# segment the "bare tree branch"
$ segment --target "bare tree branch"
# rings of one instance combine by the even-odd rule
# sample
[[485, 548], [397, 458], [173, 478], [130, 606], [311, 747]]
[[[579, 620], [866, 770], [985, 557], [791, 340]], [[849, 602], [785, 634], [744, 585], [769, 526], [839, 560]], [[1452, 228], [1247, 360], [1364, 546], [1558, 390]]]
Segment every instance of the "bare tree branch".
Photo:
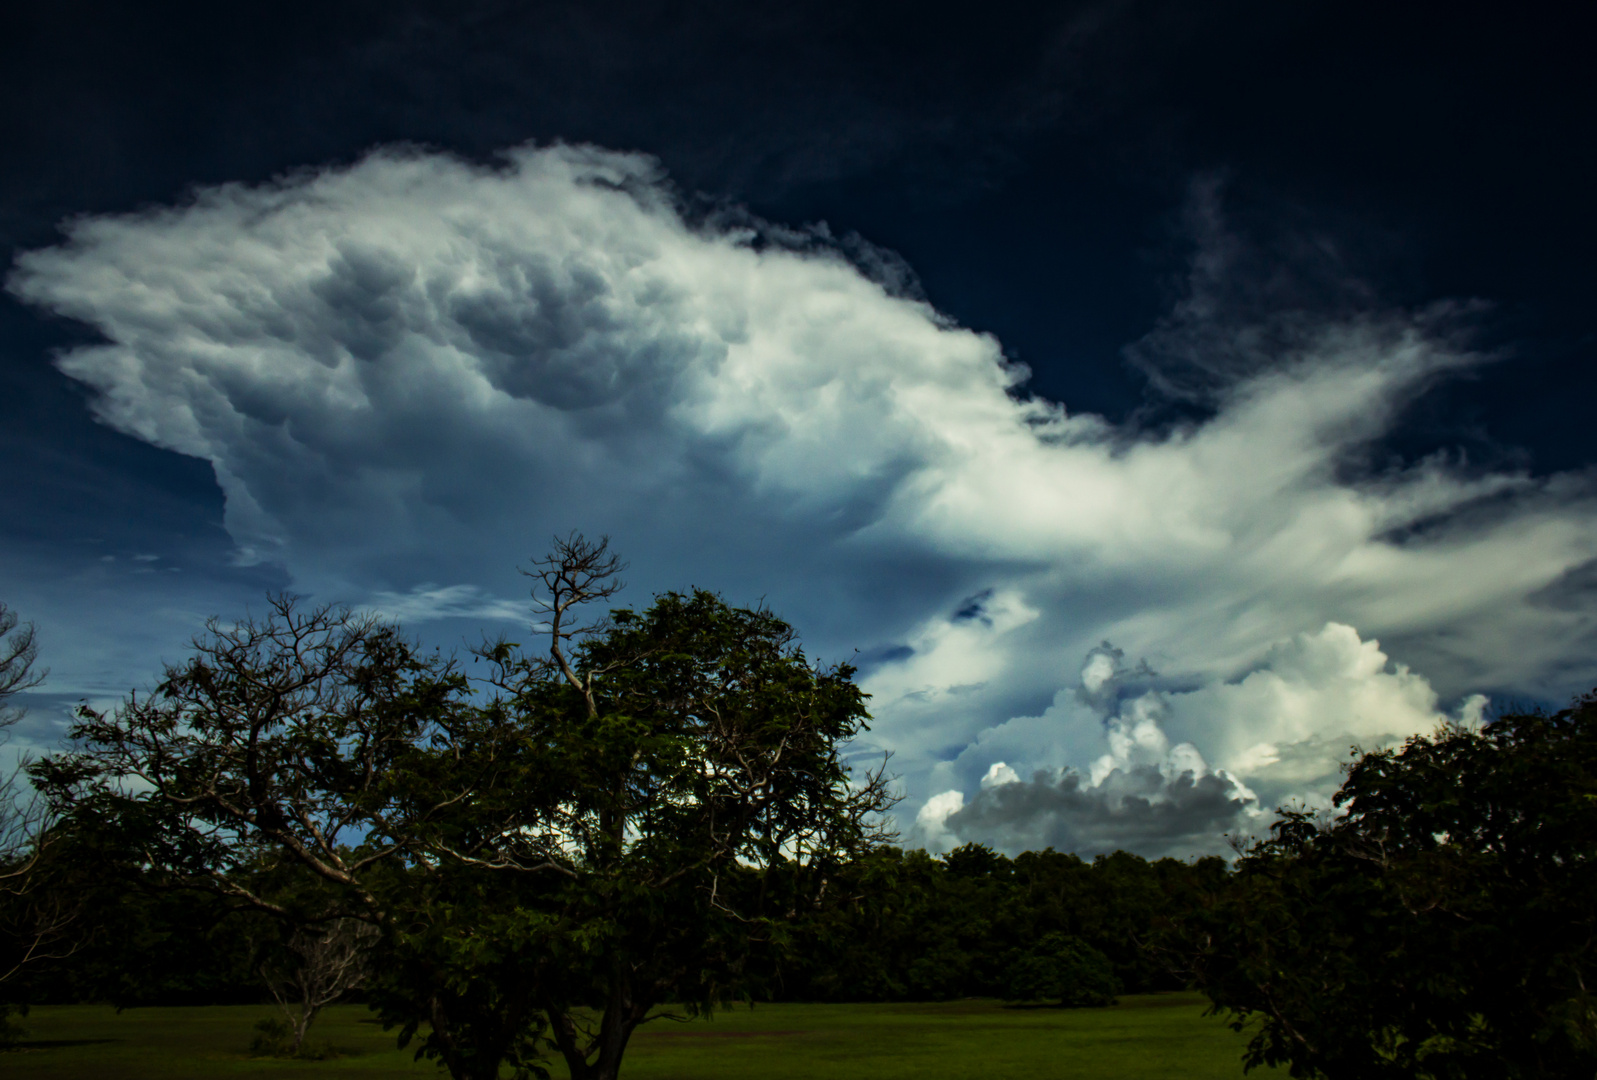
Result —
[[380, 933], [376, 927], [357, 919], [340, 918], [318, 928], [301, 928], [294, 930], [286, 943], [287, 955], [263, 962], [259, 970], [292, 1031], [291, 1054], [300, 1053], [310, 1027], [321, 1010], [364, 982], [370, 971], [370, 952]]
[[11, 705], [10, 700], [17, 694], [40, 685], [49, 671], [34, 669], [38, 651], [36, 630], [31, 623], [20, 623], [18, 615], [0, 601], [0, 729], [8, 728], [18, 722], [23, 714], [22, 710]]
[[591, 718], [599, 714], [592, 686], [596, 672], [589, 671], [579, 676], [573, 666], [569, 651], [570, 644], [604, 626], [604, 617], [590, 617], [582, 622], [581, 610], [588, 605], [609, 599], [624, 589], [625, 583], [618, 576], [627, 566], [619, 557], [609, 552], [609, 536], [602, 536], [597, 543], [589, 541], [580, 533], [573, 532], [564, 537], [555, 537], [551, 554], [533, 563], [523, 574], [536, 580], [532, 595], [534, 611], [546, 617], [546, 626], [550, 639], [549, 655], [554, 666], [572, 687], [582, 694]]
[[[0, 779], [0, 948], [0, 984], [31, 963], [68, 956], [81, 944], [70, 935], [82, 909], [81, 897], [67, 891], [47, 887], [41, 870], [54, 842], [49, 831], [55, 817], [26, 781], [24, 770], [29, 760], [25, 757]], [[18, 615], [0, 601], [0, 746], [8, 739], [10, 729], [24, 717], [24, 710], [10, 703], [15, 695], [41, 685], [48, 672], [35, 667], [38, 653], [37, 634], [32, 623], [21, 623]]]

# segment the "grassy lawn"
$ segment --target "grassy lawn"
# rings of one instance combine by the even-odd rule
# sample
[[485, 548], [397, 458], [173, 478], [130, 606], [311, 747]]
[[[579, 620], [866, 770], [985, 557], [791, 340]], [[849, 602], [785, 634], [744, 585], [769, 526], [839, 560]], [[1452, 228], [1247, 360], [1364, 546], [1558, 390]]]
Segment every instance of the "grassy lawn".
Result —
[[[1201, 997], [1183, 994], [1124, 997], [1120, 1006], [1099, 1010], [1006, 1009], [991, 1000], [909, 1005], [772, 1005], [722, 1012], [709, 1022], [649, 1024], [635, 1037], [622, 1069], [626, 1080], [907, 1080], [935, 1076], [942, 1080], [1060, 1077], [1204, 1080], [1239, 1077], [1242, 1040], [1214, 1018], [1203, 1018]], [[444, 1075], [432, 1062], [413, 1063], [360, 1006], [334, 1007], [318, 1021], [311, 1038], [331, 1042], [343, 1056], [318, 1063], [251, 1059], [245, 1053], [255, 1021], [273, 1014], [269, 1007], [140, 1008], [119, 1014], [100, 1006], [38, 1007], [26, 1021], [31, 1033], [20, 1049], [0, 1053], [0, 1071], [7, 1079], [182, 1080], [217, 1077], [308, 1078], [426, 1078]], [[551, 1062], [555, 1080], [565, 1077], [565, 1067]]]

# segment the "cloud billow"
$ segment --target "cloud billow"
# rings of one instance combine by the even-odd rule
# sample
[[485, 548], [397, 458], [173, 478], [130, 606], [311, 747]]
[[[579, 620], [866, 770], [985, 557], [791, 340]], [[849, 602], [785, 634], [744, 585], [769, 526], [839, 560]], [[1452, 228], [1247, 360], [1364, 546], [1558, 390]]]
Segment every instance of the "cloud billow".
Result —
[[[966, 774], [988, 761], [975, 796], [968, 803], [960, 787], [942, 791], [923, 804], [912, 829], [917, 839], [938, 850], [975, 840], [1011, 850], [1046, 846], [1092, 852], [1121, 848], [1180, 856], [1225, 853], [1231, 838], [1260, 832], [1271, 821], [1270, 809], [1285, 802], [1327, 807], [1351, 752], [1381, 748], [1449, 722], [1479, 724], [1487, 703], [1482, 695], [1470, 695], [1450, 714], [1441, 710], [1438, 693], [1424, 677], [1391, 662], [1375, 641], [1365, 641], [1349, 626], [1331, 623], [1277, 644], [1254, 669], [1238, 679], [1212, 678], [1197, 685], [1159, 687], [1160, 677], [1146, 664], [1128, 665], [1123, 652], [1106, 642], [1087, 653], [1076, 687], [1061, 689], [1041, 716], [1016, 718], [988, 729], [961, 753], [949, 774]], [[1062, 759], [1068, 763], [1036, 771], [1028, 782], [1000, 756], [1019, 760]]]
[[[105, 341], [61, 355], [60, 369], [90, 388], [95, 414], [118, 431], [213, 464], [239, 559], [279, 565], [299, 590], [423, 619], [509, 616], [524, 588], [514, 569], [557, 531], [608, 532], [633, 565], [634, 603], [653, 589], [703, 584], [786, 614], [820, 655], [867, 657], [877, 745], [895, 749], [912, 808], [940, 792], [971, 789], [995, 761], [1054, 778], [1004, 786], [947, 821], [992, 830], [1031, 806], [1034, 833], [1113, 840], [1115, 814], [1138, 816], [1149, 844], [1215, 826], [1234, 799], [1211, 783], [1223, 768], [1266, 798], [1295, 790], [1290, 765], [1340, 729], [1322, 713], [1293, 713], [1291, 643], [1335, 623], [1352, 636], [1304, 647], [1354, 665], [1379, 634], [1381, 675], [1398, 678], [1388, 654], [1425, 673], [1424, 692], [1450, 699], [1482, 687], [1561, 695], [1588, 678], [1597, 624], [1589, 594], [1552, 604], [1547, 594], [1597, 560], [1597, 508], [1589, 477], [1467, 472], [1438, 457], [1373, 476], [1347, 468], [1425, 384], [1478, 361], [1417, 320], [1386, 313], [1300, 328], [1286, 353], [1214, 391], [1212, 417], [1151, 434], [1024, 395], [1025, 374], [990, 336], [962, 327], [816, 229], [813, 243], [769, 243], [736, 214], [690, 223], [652, 159], [585, 146], [519, 147], [491, 167], [415, 150], [382, 150], [351, 166], [299, 172], [268, 185], [203, 188], [184, 206], [69, 221], [64, 244], [20, 256], [7, 287], [27, 301], [94, 326]], [[1152, 791], [1152, 761], [1126, 765], [1113, 793], [1090, 770], [1106, 739], [1102, 711], [1079, 699], [1081, 658], [1105, 640], [1172, 678], [1210, 689], [1160, 722], [1215, 769]]]
[[973, 801], [944, 819], [943, 827], [956, 836], [992, 840], [1005, 848], [1039, 850], [1048, 846], [1063, 851], [1103, 852], [1126, 848], [1154, 856], [1214, 853], [1228, 831], [1241, 831], [1247, 827], [1246, 811], [1256, 808], [1256, 799], [1228, 778], [1185, 771], [1171, 778], [1150, 764], [1114, 771], [1096, 785], [1074, 770], [1039, 772], [1030, 780], [983, 789]]

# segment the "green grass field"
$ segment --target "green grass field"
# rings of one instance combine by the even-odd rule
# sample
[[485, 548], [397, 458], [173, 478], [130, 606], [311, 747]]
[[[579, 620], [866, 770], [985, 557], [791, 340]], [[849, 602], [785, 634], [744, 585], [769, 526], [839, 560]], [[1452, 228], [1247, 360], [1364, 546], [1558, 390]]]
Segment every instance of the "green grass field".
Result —
[[[1097, 1010], [1007, 1009], [990, 1000], [904, 1005], [772, 1005], [723, 1011], [710, 1021], [650, 1023], [635, 1037], [623, 1068], [625, 1080], [906, 1080], [934, 1076], [946, 1080], [1059, 1077], [1205, 1080], [1240, 1077], [1243, 1040], [1214, 1018], [1202, 1016], [1203, 999], [1196, 995], [1126, 996], [1117, 1007]], [[248, 1058], [246, 1051], [256, 1021], [273, 1014], [269, 1007], [136, 1008], [119, 1014], [104, 1006], [38, 1007], [25, 1021], [30, 1033], [18, 1049], [0, 1052], [0, 1074], [10, 1080], [86, 1078], [97, 1080], [183, 1080], [220, 1077], [305, 1078], [431, 1078], [445, 1075], [432, 1062], [413, 1062], [360, 1006], [329, 1009], [313, 1028], [312, 1039], [332, 1042], [342, 1056], [315, 1063]], [[563, 1065], [550, 1063], [556, 1080], [567, 1075]]]

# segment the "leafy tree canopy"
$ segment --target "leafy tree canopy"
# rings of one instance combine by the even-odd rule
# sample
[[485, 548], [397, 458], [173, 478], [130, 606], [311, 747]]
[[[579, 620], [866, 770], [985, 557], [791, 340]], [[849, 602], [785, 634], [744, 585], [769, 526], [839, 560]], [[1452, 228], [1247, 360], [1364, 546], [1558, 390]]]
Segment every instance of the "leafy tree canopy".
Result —
[[1049, 933], [1032, 947], [1011, 957], [1006, 974], [1005, 995], [1009, 1000], [1020, 1002], [1048, 1000], [1070, 1007], [1101, 1007], [1114, 1004], [1118, 988], [1109, 958], [1081, 939], [1069, 934]]
[[[559, 1052], [577, 1080], [614, 1078], [633, 1030], [667, 1002], [698, 1012], [747, 988], [750, 949], [781, 947], [787, 922], [822, 896], [830, 869], [879, 842], [878, 815], [890, 802], [882, 772], [851, 776], [842, 749], [869, 719], [850, 667], [811, 663], [788, 625], [767, 611], [734, 608], [709, 592], [660, 595], [650, 607], [582, 620], [585, 607], [615, 594], [620, 563], [600, 544], [571, 536], [531, 570], [547, 651], [533, 654], [502, 640], [481, 650], [493, 674], [480, 689], [451, 660], [421, 654], [393, 626], [372, 618], [275, 599], [266, 618], [212, 626], [154, 691], [106, 714], [84, 708], [73, 732], [77, 750], [35, 764], [33, 776], [61, 811], [111, 830], [169, 885], [206, 888], [239, 904], [302, 924], [357, 917], [381, 930], [380, 958], [368, 994], [382, 1016], [460, 1080], [497, 1078], [502, 1067], [543, 1076], [543, 1050]], [[321, 885], [287, 895], [261, 886], [275, 864], [309, 873]]]
[[1589, 695], [1561, 713], [1504, 715], [1477, 731], [1457, 725], [1357, 759], [1335, 801], [1344, 813], [1325, 822], [1306, 812], [1290, 812], [1240, 862], [1236, 879], [1198, 920], [1200, 981], [1218, 1009], [1229, 1010], [1238, 1028], [1258, 1022], [1248, 1062], [1288, 1065], [1294, 1076], [1476, 1078], [1593, 1076], [1597, 1060], [1597, 903], [1597, 696]]

